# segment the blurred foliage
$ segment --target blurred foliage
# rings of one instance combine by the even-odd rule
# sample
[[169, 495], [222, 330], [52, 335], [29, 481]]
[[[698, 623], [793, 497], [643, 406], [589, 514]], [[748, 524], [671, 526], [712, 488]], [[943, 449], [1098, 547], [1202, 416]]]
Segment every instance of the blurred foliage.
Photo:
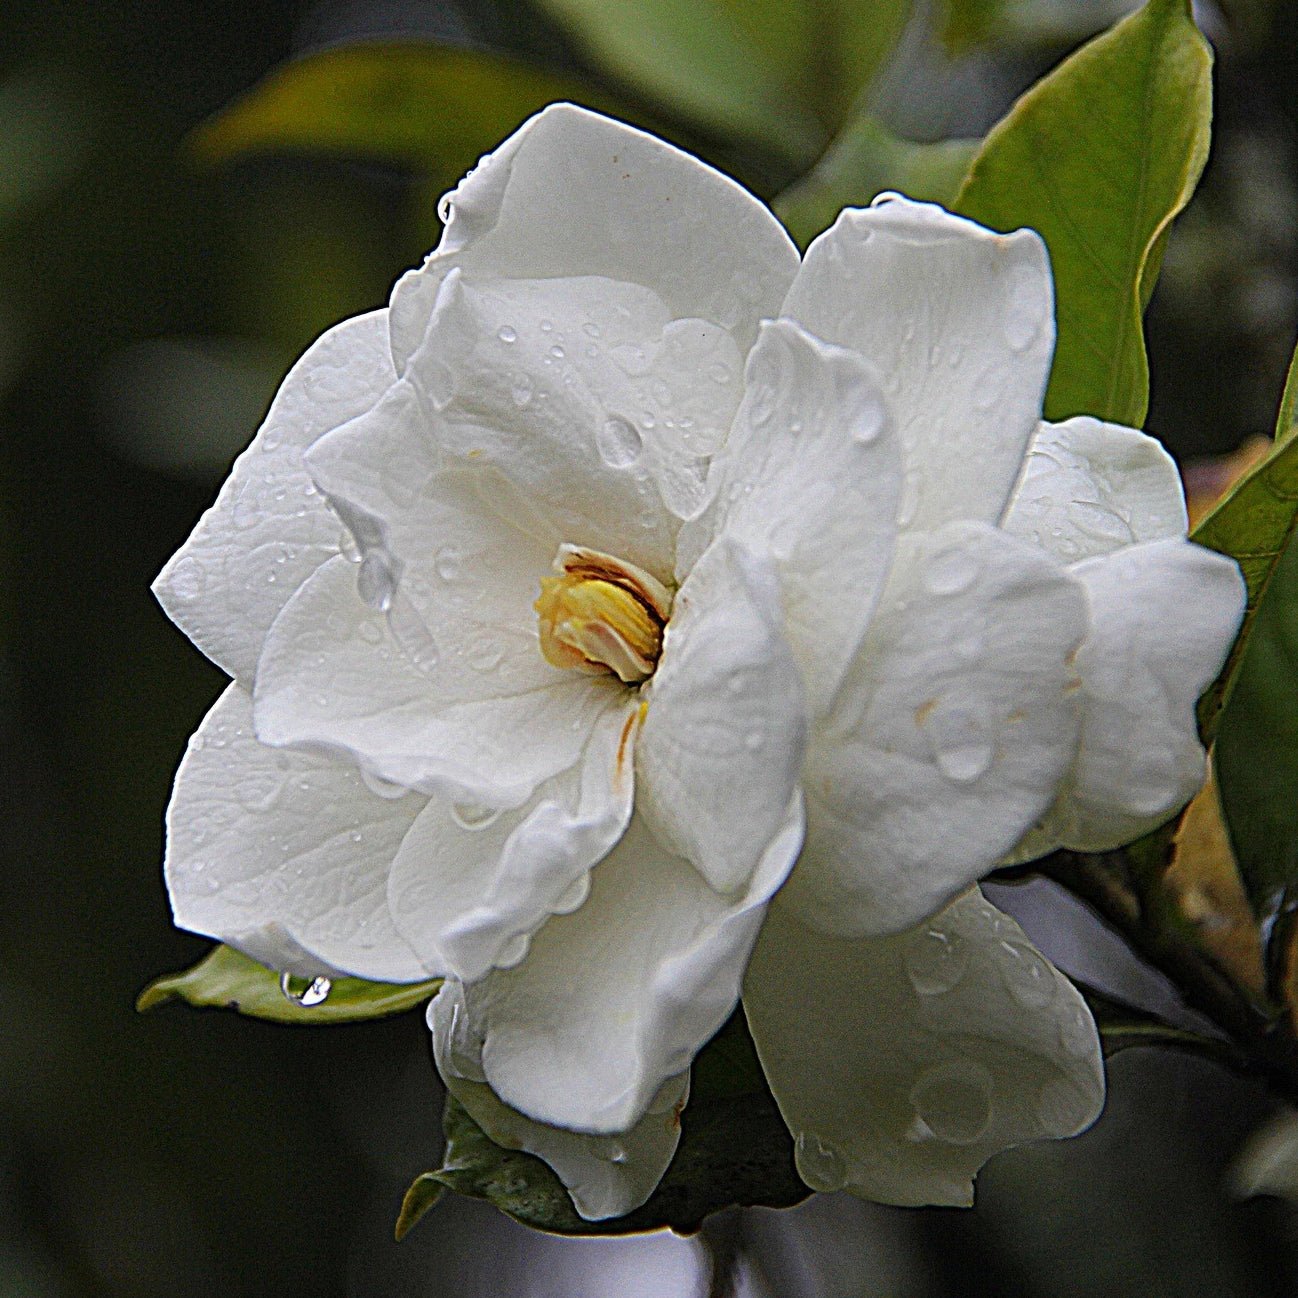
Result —
[[[618, 40], [580, 24], [615, 23], [630, 7], [492, 0], [320, 0], [263, 6], [62, 0], [8, 6], [0, 62], [0, 195], [17, 194], [0, 218], [0, 542], [0, 737], [9, 755], [0, 900], [0, 1292], [56, 1298], [472, 1293], [532, 1290], [573, 1256], [465, 1204], [445, 1204], [397, 1250], [391, 1224], [412, 1175], [439, 1164], [439, 1094], [417, 1013], [334, 1033], [305, 1027], [290, 1033], [235, 1015], [133, 1014], [132, 1000], [151, 975], [201, 958], [203, 943], [170, 929], [158, 866], [168, 781], [185, 740], [223, 683], [151, 604], [147, 583], [190, 528], [287, 364], [328, 323], [376, 304], [437, 237], [430, 192], [499, 140], [507, 112], [526, 113], [526, 89], [558, 78], [584, 100], [661, 131], [771, 198], [821, 163], [782, 203], [815, 198], [804, 238], [836, 199], [864, 202], [874, 188], [920, 186], [918, 170], [937, 136], [978, 137], [1038, 75], [1131, 4], [1118, 0], [1028, 0], [935, 6], [899, 36], [892, 3], [878, 31], [838, 39], [828, 60], [799, 33], [812, 5], [660, 4], [695, 40], [672, 68], [678, 35], [619, 64]], [[982, 1177], [979, 1208], [969, 1214], [865, 1211], [822, 1236], [797, 1236], [802, 1212], [747, 1217], [753, 1241], [804, 1238], [801, 1278], [839, 1266], [836, 1292], [923, 1295], [1285, 1295], [1298, 1279], [1291, 1228], [1272, 1203], [1230, 1204], [1219, 1187], [1236, 1142], [1267, 1110], [1258, 1091], [1195, 1061], [1134, 1049], [1116, 1059], [1107, 1117], [1082, 1141], [1001, 1156]], [[1239, 0], [1204, 10], [1218, 48], [1217, 144], [1200, 193], [1173, 235], [1151, 309], [1152, 427], [1179, 454], [1226, 451], [1270, 422], [1273, 381], [1293, 346], [1298, 105], [1293, 95], [1298, 6], [1288, 0]], [[428, 127], [448, 152], [233, 147], [201, 170], [192, 148], [291, 71], [358, 42], [425, 46], [462, 75]], [[942, 21], [998, 8], [994, 22], [944, 51]], [[569, 1292], [633, 1292], [608, 1262]], [[847, 57], [852, 64], [823, 102], [809, 87]], [[859, 22], [871, 3], [833, 6]], [[528, 69], [501, 86], [491, 69]]]
[[774, 201], [773, 208], [803, 249], [819, 233], [828, 228], [843, 207], [866, 205], [882, 191], [895, 190], [913, 198], [951, 205], [978, 146], [978, 141], [956, 139], [922, 144], [900, 139], [875, 120], [865, 115], [850, 123], [827, 149], [812, 169]]
[[574, 76], [559, 74], [498, 53], [424, 42], [368, 42], [310, 53], [281, 67], [194, 133], [190, 142], [198, 161], [211, 166], [248, 153], [286, 151], [367, 159], [417, 169], [442, 188], [449, 188], [475, 163], [488, 145], [504, 138], [539, 109], [556, 100], [574, 100], [605, 112], [617, 113], [616, 103]]

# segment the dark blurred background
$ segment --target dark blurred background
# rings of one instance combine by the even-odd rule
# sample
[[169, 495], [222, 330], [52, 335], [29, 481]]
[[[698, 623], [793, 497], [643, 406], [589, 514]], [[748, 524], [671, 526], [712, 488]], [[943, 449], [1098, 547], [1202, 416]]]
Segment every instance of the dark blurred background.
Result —
[[[361, 37], [423, 36], [478, 54], [509, 49], [707, 156], [771, 199], [798, 172], [786, 155], [730, 142], [609, 70], [524, 0], [337, 0], [249, 4], [223, 0], [5, 0], [0, 12], [0, 745], [4, 757], [0, 884], [0, 1298], [184, 1298], [188, 1295], [671, 1295], [704, 1292], [701, 1248], [672, 1236], [596, 1244], [532, 1236], [480, 1204], [444, 1203], [398, 1246], [390, 1233], [404, 1187], [437, 1159], [440, 1100], [419, 1015], [346, 1028], [293, 1029], [176, 1007], [137, 1017], [133, 998], [152, 976], [193, 962], [206, 944], [172, 929], [159, 871], [163, 806], [185, 740], [224, 683], [153, 605], [148, 583], [206, 505], [293, 358], [327, 324], [383, 302], [393, 279], [437, 240], [433, 196], [513, 124], [480, 99], [454, 106], [457, 148], [414, 165], [271, 151], [205, 164], [191, 144], [191, 131], [290, 56]], [[1283, 1295], [1298, 1284], [1298, 1217], [1277, 1199], [1231, 1200], [1222, 1186], [1241, 1141], [1273, 1110], [1262, 1092], [1198, 1062], [1135, 1050], [1114, 1061], [1108, 1113], [1086, 1138], [998, 1157], [983, 1176], [975, 1211], [891, 1211], [824, 1196], [792, 1213], [748, 1212], [730, 1225], [744, 1247], [743, 1292], [756, 1295]], [[1196, 10], [1218, 47], [1217, 136], [1205, 183], [1174, 236], [1151, 313], [1152, 429], [1182, 460], [1226, 451], [1269, 429], [1293, 341], [1298, 240], [1298, 4], [1242, 0]], [[988, 41], [954, 58], [933, 39], [923, 4], [874, 94], [878, 117], [912, 139], [982, 134], [1017, 93], [1076, 43], [1131, 5], [1083, 0], [1020, 0]], [[1168, 992], [1093, 939], [1082, 918], [1035, 894], [1023, 908], [1044, 942], [1083, 951], [1111, 986], [1164, 1000]]]

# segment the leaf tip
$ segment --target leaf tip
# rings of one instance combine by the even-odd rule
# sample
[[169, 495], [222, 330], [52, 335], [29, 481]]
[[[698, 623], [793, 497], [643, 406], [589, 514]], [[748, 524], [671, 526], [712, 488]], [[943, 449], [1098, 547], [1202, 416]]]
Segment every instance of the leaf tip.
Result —
[[447, 1188], [438, 1173], [428, 1172], [417, 1177], [405, 1193], [394, 1228], [395, 1241], [400, 1242], [426, 1213], [438, 1203]]

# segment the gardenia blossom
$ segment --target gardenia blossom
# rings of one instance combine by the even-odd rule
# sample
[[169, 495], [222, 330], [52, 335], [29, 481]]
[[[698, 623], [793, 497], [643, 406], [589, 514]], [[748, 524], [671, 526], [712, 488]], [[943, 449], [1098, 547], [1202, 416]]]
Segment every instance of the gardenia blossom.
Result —
[[897, 195], [845, 212], [802, 258], [771, 212], [733, 182], [657, 138], [564, 104], [528, 122], [444, 199], [441, 246], [397, 284], [388, 307], [331, 328], [298, 362], [216, 501], [155, 585], [161, 604], [198, 647], [234, 678], [189, 745], [168, 814], [167, 880], [177, 922], [293, 975], [445, 980], [428, 1014], [445, 1083], [491, 1136], [549, 1161], [588, 1219], [621, 1214], [647, 1199], [673, 1155], [693, 1057], [741, 1002], [807, 1184], [901, 1204], [971, 1202], [973, 1174], [992, 1153], [1027, 1139], [1073, 1134], [1094, 1120], [1104, 1097], [1098, 1036], [1082, 998], [975, 885], [1000, 863], [1064, 847], [1109, 849], [1161, 823], [1193, 794], [1205, 772], [1192, 705], [1220, 665], [1242, 611], [1235, 565], [1188, 542], [1181, 488], [1168, 456], [1144, 434], [1087, 417], [1040, 422], [1054, 339], [1051, 277], [1043, 241], [1030, 230], [1004, 235]]

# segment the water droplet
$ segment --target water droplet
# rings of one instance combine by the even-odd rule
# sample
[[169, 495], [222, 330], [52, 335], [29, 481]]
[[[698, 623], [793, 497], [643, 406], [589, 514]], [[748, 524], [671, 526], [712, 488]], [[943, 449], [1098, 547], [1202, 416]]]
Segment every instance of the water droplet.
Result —
[[957, 706], [947, 707], [938, 706], [922, 722], [939, 769], [945, 777], [957, 783], [970, 783], [982, 776], [991, 766], [994, 755], [993, 744], [981, 717], [971, 710]]
[[450, 811], [452, 820], [461, 828], [467, 831], [481, 831], [492, 825], [501, 816], [501, 809], [475, 803], [452, 803]]
[[932, 558], [923, 578], [926, 587], [933, 595], [948, 596], [962, 593], [971, 587], [979, 574], [979, 565], [977, 559], [967, 551], [956, 545], [940, 552]]
[[859, 444], [866, 445], [876, 440], [883, 430], [887, 421], [887, 413], [880, 396], [874, 393], [868, 393], [863, 396], [858, 405], [851, 431], [852, 439]]
[[715, 383], [722, 385], [731, 382], [731, 371], [728, 365], [721, 362], [716, 362], [709, 366], [706, 372], [709, 379]]
[[985, 413], [995, 405], [999, 395], [1001, 386], [1000, 375], [994, 367], [989, 367], [981, 372], [975, 383], [973, 394], [973, 403], [976, 410]]
[[952, 1144], [963, 1145], [973, 1143], [988, 1129], [992, 1112], [992, 1078], [984, 1067], [969, 1061], [951, 1061], [924, 1072], [911, 1089], [909, 1098], [916, 1116], [933, 1137]]
[[969, 952], [964, 939], [957, 933], [948, 933], [934, 927], [928, 927], [919, 931], [908, 943], [904, 957], [908, 976], [915, 990], [923, 996], [939, 995], [953, 990], [962, 980], [968, 968]]
[[440, 658], [438, 647], [429, 629], [409, 600], [403, 598], [391, 603], [388, 612], [388, 625], [393, 637], [408, 661], [421, 673], [430, 674], [436, 667]]
[[484, 640], [473, 645], [468, 652], [470, 666], [476, 670], [483, 672], [494, 670], [501, 663], [503, 656], [503, 650], [499, 644], [490, 640]]
[[351, 562], [360, 563], [362, 556], [360, 549], [351, 530], [345, 527], [341, 530], [338, 540], [338, 547], [341, 554]]
[[922, 477], [917, 469], [907, 469], [903, 477], [901, 496], [898, 508], [897, 523], [899, 528], [904, 529], [908, 528], [913, 524], [918, 513], [922, 483]]
[[314, 1008], [324, 1003], [332, 990], [332, 984], [329, 978], [322, 976], [309, 980], [297, 977], [287, 972], [283, 972], [280, 977], [279, 984], [282, 995], [291, 1003], [304, 1008]]
[[623, 417], [614, 415], [605, 420], [596, 435], [596, 445], [601, 458], [611, 467], [624, 468], [634, 464], [640, 457], [643, 445], [641, 436], [634, 426]]
[[197, 599], [202, 595], [205, 585], [205, 575], [199, 562], [193, 556], [187, 556], [179, 561], [172, 571], [170, 581], [171, 591], [178, 600], [188, 603]]
[[511, 396], [516, 405], [521, 408], [526, 407], [532, 401], [534, 394], [534, 387], [530, 378], [524, 374], [518, 374], [513, 377], [511, 385]]
[[549, 349], [548, 355], [555, 360], [561, 360], [565, 358], [566, 354], [565, 349], [561, 346], [557, 344]]
[[617, 1143], [613, 1143], [609, 1149], [609, 1157], [612, 1162], [619, 1165], [626, 1163], [628, 1156], [626, 1149], [621, 1145]]
[[745, 735], [743, 741], [744, 747], [749, 753], [754, 753], [760, 750], [763, 746], [765, 742], [764, 734], [760, 731], [756, 730], [752, 730]]
[[1068, 1078], [1059, 1077], [1045, 1083], [1038, 1092], [1037, 1103], [1037, 1115], [1046, 1133], [1055, 1136], [1070, 1135], [1082, 1128], [1094, 1115], [1094, 1106], [1090, 1098]]
[[283, 437], [282, 428], [276, 424], [269, 424], [261, 431], [260, 442], [262, 450], [266, 452], [272, 452], [279, 448], [282, 443]]
[[384, 779], [362, 768], [360, 772], [362, 782], [369, 791], [377, 796], [387, 800], [395, 800], [404, 797], [409, 791], [405, 786]]
[[497, 330], [497, 335], [500, 341], [506, 344], [513, 344], [517, 339], [517, 332], [515, 328], [507, 324], [502, 326]]
[[553, 322], [548, 319], [542, 319], [539, 324], [539, 327], [542, 332], [547, 333], [552, 332], [554, 327]]
[[601, 336], [601, 328], [593, 321], [588, 321], [582, 325], [583, 334], [592, 339], [599, 339]]
[[642, 374], [647, 370], [649, 363], [646, 353], [643, 348], [630, 344], [619, 344], [611, 349], [610, 355], [616, 364], [626, 373], [631, 376]]
[[804, 1182], [813, 1190], [830, 1193], [843, 1189], [847, 1182], [848, 1174], [844, 1159], [835, 1149], [813, 1133], [800, 1132], [795, 1139], [795, 1160], [798, 1172]]
[[1058, 992], [1058, 984], [1052, 969], [1043, 957], [1028, 945], [1015, 941], [1004, 941], [999, 945], [1004, 958], [1000, 962], [1001, 974], [1013, 997], [1027, 1008], [1043, 1008], [1052, 1004]]
[[443, 546], [437, 552], [434, 559], [434, 567], [439, 577], [444, 581], [454, 580], [459, 574], [461, 561], [460, 553], [453, 546]]
[[380, 550], [371, 550], [365, 554], [360, 563], [357, 575], [357, 591], [363, 602], [377, 611], [386, 612], [390, 606], [396, 589], [396, 576], [392, 562], [387, 554]]

